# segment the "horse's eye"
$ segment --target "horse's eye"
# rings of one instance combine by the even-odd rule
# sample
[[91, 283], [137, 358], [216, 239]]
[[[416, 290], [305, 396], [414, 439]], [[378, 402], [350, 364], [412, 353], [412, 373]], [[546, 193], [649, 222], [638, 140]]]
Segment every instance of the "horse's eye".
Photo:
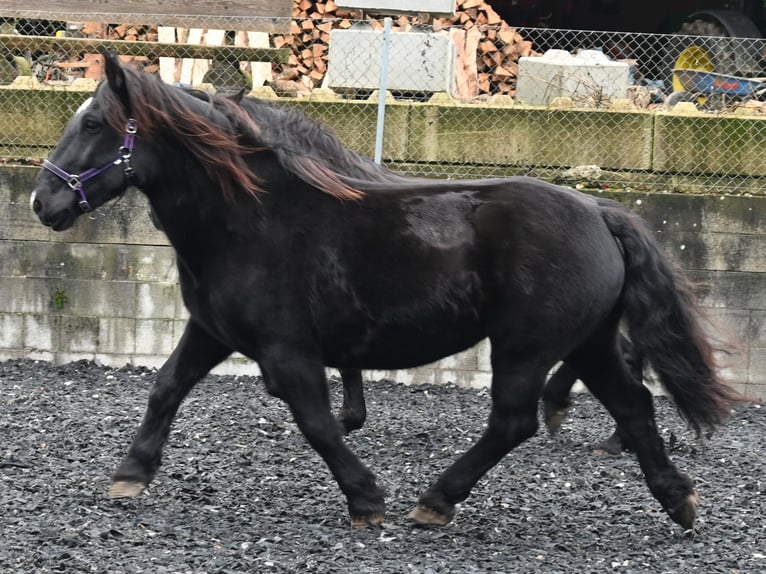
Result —
[[98, 130], [101, 124], [92, 117], [87, 117], [83, 119], [83, 127], [86, 131], [90, 132], [94, 132]]

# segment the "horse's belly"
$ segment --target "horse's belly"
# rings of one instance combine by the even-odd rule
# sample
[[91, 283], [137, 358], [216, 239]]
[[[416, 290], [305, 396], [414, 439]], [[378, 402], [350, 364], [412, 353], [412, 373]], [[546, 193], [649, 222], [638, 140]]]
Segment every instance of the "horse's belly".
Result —
[[328, 337], [323, 342], [325, 361], [328, 366], [337, 367], [384, 370], [411, 368], [427, 364], [467, 349], [476, 344], [486, 336], [478, 324], [470, 324], [463, 322], [439, 329], [393, 325], [371, 328], [351, 339]]

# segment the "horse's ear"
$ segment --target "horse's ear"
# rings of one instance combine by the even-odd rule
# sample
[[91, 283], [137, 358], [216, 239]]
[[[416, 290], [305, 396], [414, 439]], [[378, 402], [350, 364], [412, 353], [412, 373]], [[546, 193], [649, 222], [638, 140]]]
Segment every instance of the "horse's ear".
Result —
[[120, 61], [118, 55], [114, 52], [110, 51], [105, 54], [105, 74], [109, 85], [112, 90], [118, 97], [125, 108], [127, 115], [131, 117], [132, 113], [130, 98], [125, 72]]
[[230, 94], [229, 93], [226, 97], [230, 100], [237, 104], [241, 103], [244, 97], [245, 93], [245, 88], [241, 88], [238, 92]]

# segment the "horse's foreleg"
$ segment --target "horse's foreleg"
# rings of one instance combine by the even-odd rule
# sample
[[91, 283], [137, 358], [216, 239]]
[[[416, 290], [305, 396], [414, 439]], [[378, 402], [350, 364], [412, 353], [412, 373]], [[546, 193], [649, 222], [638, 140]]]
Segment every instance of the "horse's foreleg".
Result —
[[488, 426], [478, 442], [450, 466], [430, 488], [420, 497], [418, 505], [410, 514], [410, 518], [421, 524], [444, 525], [451, 521], [455, 513], [455, 505], [468, 497], [472, 488], [481, 477], [494, 466], [513, 448], [535, 434], [538, 427], [537, 412], [539, 398], [545, 379], [545, 371], [536, 366], [528, 365], [515, 366], [498, 357], [493, 349], [492, 406]]
[[343, 385], [343, 404], [338, 416], [338, 422], [341, 426], [345, 435], [362, 427], [366, 419], [366, 407], [363, 390], [362, 374], [360, 369], [339, 369]]
[[651, 392], [634, 378], [619, 349], [611, 342], [598, 346], [592, 344], [580, 350], [569, 358], [575, 363], [584, 383], [597, 399], [601, 401], [617, 422], [621, 438], [636, 454], [650, 490], [673, 520], [686, 529], [693, 528], [699, 498], [690, 478], [679, 471], [670, 460], [665, 450], [663, 441], [657, 430]]
[[347, 499], [352, 526], [361, 527], [381, 523], [385, 515], [384, 493], [377, 487], [374, 474], [363, 465], [355, 455], [344, 443], [340, 427], [332, 415], [329, 394], [326, 382], [324, 366], [321, 362], [308, 357], [300, 351], [273, 345], [263, 351], [258, 362], [264, 376], [278, 391], [278, 396], [287, 403], [299, 428], [309, 443], [324, 460]]
[[150, 393], [146, 413], [127, 454], [120, 464], [113, 477], [109, 492], [110, 497], [129, 497], [139, 495], [153, 478], [161, 462], [162, 449], [168, 437], [172, 421], [182, 401], [197, 382], [213, 368], [231, 354], [231, 350], [214, 339], [191, 319], [177, 347], [158, 372], [155, 383]]

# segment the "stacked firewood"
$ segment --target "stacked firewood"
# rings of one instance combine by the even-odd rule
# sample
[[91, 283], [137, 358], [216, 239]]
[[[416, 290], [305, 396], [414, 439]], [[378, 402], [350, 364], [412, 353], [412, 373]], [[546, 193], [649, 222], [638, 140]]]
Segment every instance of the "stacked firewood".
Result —
[[[533, 54], [532, 43], [524, 39], [515, 28], [509, 26], [485, 0], [457, 0], [456, 13], [452, 17], [434, 18], [426, 16], [399, 16], [393, 20], [393, 31], [405, 32], [416, 26], [421, 29], [425, 26], [437, 33], [449, 34], [456, 46], [456, 97], [466, 99], [495, 94], [514, 95], [519, 57]], [[294, 95], [321, 86], [327, 72], [330, 32], [336, 28], [345, 29], [351, 27], [354, 20], [366, 19], [373, 29], [383, 29], [382, 19], [357, 11], [338, 10], [334, 0], [294, 0], [291, 25], [288, 34], [271, 34], [270, 45], [277, 48], [290, 48], [291, 54], [288, 62], [274, 67], [270, 84], [279, 90]], [[110, 26], [89, 22], [84, 25], [82, 32], [85, 36], [130, 41], [155, 41], [159, 39], [158, 26], [123, 24]], [[101, 72], [101, 57], [97, 55], [85, 55], [87, 61], [67, 62], [59, 65], [84, 71], [84, 76], [98, 78]], [[150, 71], [156, 71], [160, 66], [156, 58], [135, 57]], [[196, 43], [200, 38], [187, 36], [190, 31], [178, 28], [177, 41]]]
[[111, 26], [107, 26], [103, 24], [88, 22], [82, 30], [84, 34], [94, 37], [106, 38], [112, 40], [139, 41], [158, 41], [158, 30], [156, 25], [140, 25], [122, 24]]
[[[453, 17], [437, 18], [400, 16], [393, 21], [393, 31], [406, 31], [415, 26], [430, 25], [434, 31], [450, 34], [457, 47], [457, 97], [469, 98], [492, 94], [514, 94], [519, 57], [532, 54], [532, 44], [506, 23], [485, 0], [458, 0], [456, 12]], [[292, 51], [290, 60], [277, 68], [275, 81], [299, 82], [307, 90], [321, 85], [326, 72], [330, 31], [334, 28], [350, 28], [353, 20], [366, 19], [374, 29], [383, 27], [382, 21], [359, 12], [350, 12], [337, 9], [334, 0], [294, 0], [290, 33], [272, 36], [272, 47], [289, 47]]]
[[[113, 40], [136, 41], [158, 41], [157, 26], [123, 24], [115, 25], [109, 25], [97, 22], [85, 22], [77, 32], [78, 35], [93, 38]], [[100, 80], [103, 75], [103, 55], [94, 53], [67, 54], [61, 60], [56, 62], [56, 67], [62, 69], [69, 77], [82, 77]], [[159, 69], [156, 61], [144, 56], [134, 56], [129, 59], [141, 63], [146, 71], [153, 73]]]

